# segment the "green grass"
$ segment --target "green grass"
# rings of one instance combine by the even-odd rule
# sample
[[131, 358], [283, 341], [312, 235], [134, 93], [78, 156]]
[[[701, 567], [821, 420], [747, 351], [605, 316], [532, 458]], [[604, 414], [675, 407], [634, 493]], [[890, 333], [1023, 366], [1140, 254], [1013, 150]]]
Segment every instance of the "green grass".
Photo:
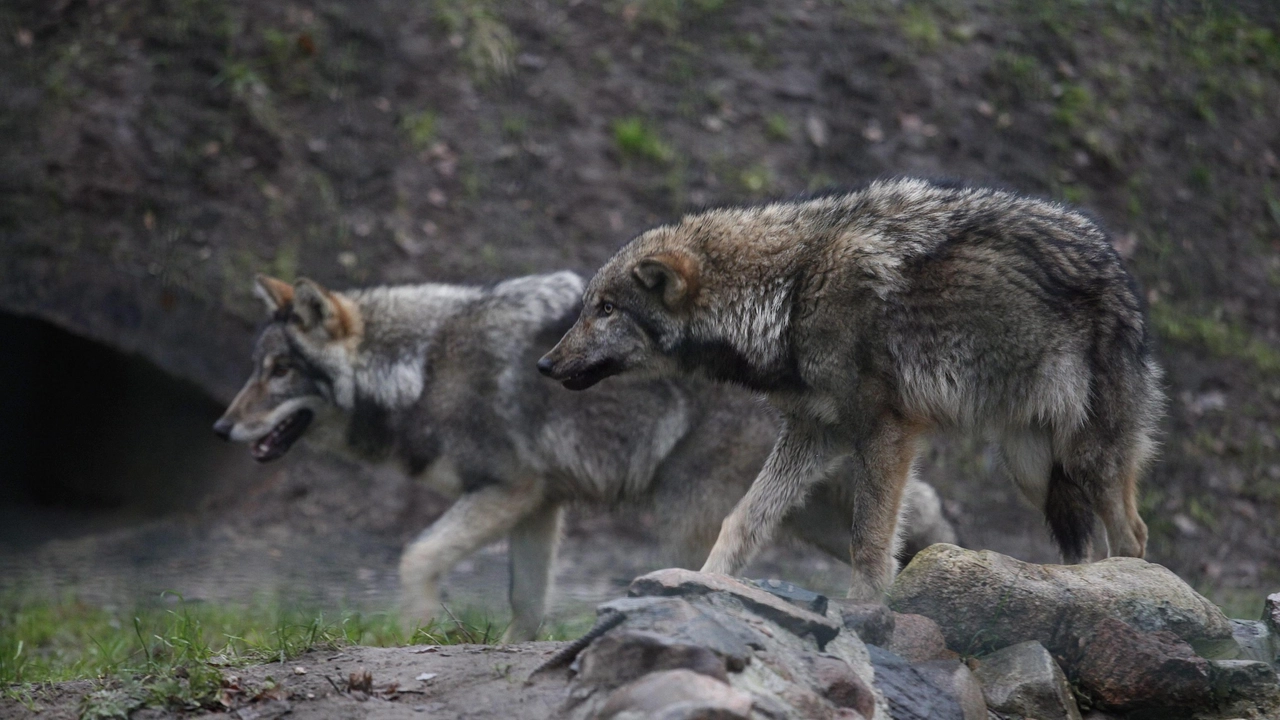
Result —
[[771, 140], [779, 142], [785, 142], [791, 140], [792, 134], [790, 123], [786, 116], [779, 114], [772, 114], [765, 119], [765, 135]]
[[412, 146], [416, 149], [425, 149], [436, 138], [436, 131], [437, 117], [435, 113], [425, 110], [406, 114], [400, 121], [400, 126]]
[[1211, 354], [1220, 357], [1229, 357], [1247, 361], [1265, 373], [1280, 373], [1280, 350], [1254, 337], [1245, 329], [1222, 320], [1177, 312], [1174, 308], [1159, 302], [1151, 307], [1152, 324], [1160, 334], [1175, 342], [1200, 346]]
[[673, 152], [669, 145], [661, 139], [656, 129], [642, 118], [633, 116], [615, 120], [612, 125], [612, 130], [615, 144], [624, 157], [644, 159], [664, 164], [673, 157]]
[[[188, 602], [170, 594], [163, 603], [126, 610], [96, 607], [76, 600], [47, 601], [10, 598], [0, 600], [0, 692], [18, 699], [30, 695], [30, 684], [98, 678], [103, 687], [90, 695], [82, 709], [82, 717], [117, 717], [144, 705], [196, 708], [211, 705], [221, 688], [222, 668], [266, 662], [283, 662], [311, 650], [355, 644], [385, 647], [419, 644], [495, 643], [505, 628], [480, 611], [467, 611], [421, 627], [404, 628], [391, 614], [350, 612], [326, 613], [261, 604], [239, 607]], [[567, 638], [567, 627], [556, 626], [549, 635]]]

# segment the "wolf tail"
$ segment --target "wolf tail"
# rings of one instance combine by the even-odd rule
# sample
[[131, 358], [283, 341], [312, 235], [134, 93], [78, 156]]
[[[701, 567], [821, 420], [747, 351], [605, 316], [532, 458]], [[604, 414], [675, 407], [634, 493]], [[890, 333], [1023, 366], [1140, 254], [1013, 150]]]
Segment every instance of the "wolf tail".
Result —
[[1067, 473], [1061, 462], [1055, 461], [1052, 466], [1044, 512], [1050, 530], [1066, 563], [1075, 564], [1083, 561], [1090, 549], [1090, 539], [1094, 532], [1096, 517], [1090, 495], [1085, 487], [1074, 481]]

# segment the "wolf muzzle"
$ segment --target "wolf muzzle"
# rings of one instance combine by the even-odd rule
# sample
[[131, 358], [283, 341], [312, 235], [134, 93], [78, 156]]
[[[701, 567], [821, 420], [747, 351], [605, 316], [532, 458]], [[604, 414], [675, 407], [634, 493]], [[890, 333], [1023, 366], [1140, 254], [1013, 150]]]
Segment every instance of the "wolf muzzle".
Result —
[[623, 370], [616, 360], [608, 359], [591, 364], [581, 361], [559, 362], [552, 357], [554, 349], [538, 361], [537, 366], [540, 373], [547, 377], [560, 382], [566, 389], [577, 391], [588, 389], [607, 377], [617, 374]]

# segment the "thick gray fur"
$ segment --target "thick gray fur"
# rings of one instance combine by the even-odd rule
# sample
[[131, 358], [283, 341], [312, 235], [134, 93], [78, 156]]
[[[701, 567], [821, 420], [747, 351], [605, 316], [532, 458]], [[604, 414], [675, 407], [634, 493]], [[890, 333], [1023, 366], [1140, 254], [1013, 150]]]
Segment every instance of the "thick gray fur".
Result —
[[[257, 340], [253, 375], [218, 425], [232, 439], [248, 442], [260, 457], [278, 457], [289, 445], [273, 430], [304, 409], [320, 418], [309, 437], [370, 459], [395, 461], [456, 502], [405, 550], [401, 560], [402, 612], [410, 622], [430, 620], [439, 608], [439, 583], [457, 562], [488, 543], [509, 536], [513, 619], [507, 640], [533, 638], [543, 618], [564, 506], [572, 501], [607, 506], [638, 502], [654, 509], [668, 559], [681, 566], [697, 567], [708, 554], [724, 517], [747, 490], [778, 433], [774, 415], [750, 393], [696, 378], [624, 379], [586, 394], [567, 393], [537, 372], [535, 362], [564, 332], [579, 313], [584, 281], [570, 272], [511, 279], [488, 288], [438, 284], [373, 288], [334, 292], [305, 279], [293, 285], [261, 277], [257, 286], [272, 318]], [[846, 523], [830, 502], [799, 508], [789, 526], [793, 534], [839, 557], [846, 557], [851, 537]], [[915, 531], [920, 542], [955, 539], [930, 486], [919, 485], [924, 516]]]
[[590, 281], [579, 321], [539, 364], [544, 373], [577, 390], [624, 371], [643, 371], [648, 377], [702, 376], [762, 391], [784, 419], [778, 443], [752, 488], [727, 519], [703, 570], [735, 574], [815, 485], [843, 461], [839, 482], [853, 535], [851, 597], [875, 599], [893, 578], [895, 524], [921, 436], [934, 431], [961, 430], [986, 434], [1001, 445], [1010, 474], [1030, 503], [1041, 508], [1067, 562], [1087, 558], [1097, 518], [1101, 519], [1111, 554], [1143, 557], [1147, 528], [1137, 514], [1136, 483], [1155, 450], [1153, 435], [1163, 404], [1160, 371], [1150, 354], [1142, 298], [1101, 227], [1070, 207], [995, 190], [904, 179], [876, 182], [864, 189], [793, 201], [706, 211], [644, 233], [622, 248]]

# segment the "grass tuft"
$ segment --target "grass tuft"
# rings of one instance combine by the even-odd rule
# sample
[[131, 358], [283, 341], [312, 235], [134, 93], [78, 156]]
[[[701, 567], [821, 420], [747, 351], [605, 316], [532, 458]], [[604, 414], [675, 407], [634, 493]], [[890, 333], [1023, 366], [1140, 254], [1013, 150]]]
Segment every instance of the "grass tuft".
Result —
[[92, 606], [77, 600], [47, 601], [0, 598], [0, 685], [5, 695], [21, 700], [31, 697], [31, 684], [97, 678], [103, 685], [86, 697], [80, 709], [82, 718], [121, 718], [142, 705], [194, 709], [214, 706], [221, 692], [224, 668], [267, 662], [284, 662], [312, 650], [356, 644], [384, 647], [423, 644], [494, 643], [506, 628], [479, 611], [449, 612], [444, 618], [419, 627], [403, 628], [392, 614], [349, 612], [330, 614], [262, 604], [245, 608], [183, 601], [181, 597], [167, 593], [154, 604], [127, 611]]
[[642, 118], [633, 116], [614, 120], [612, 127], [615, 144], [624, 157], [644, 159], [659, 163], [667, 163], [673, 156], [673, 151], [652, 126]]
[[1214, 356], [1235, 358], [1248, 361], [1264, 373], [1280, 373], [1280, 351], [1268, 344], [1255, 338], [1245, 329], [1218, 319], [1179, 313], [1168, 304], [1158, 303], [1151, 306], [1151, 317], [1154, 326], [1160, 334], [1175, 342], [1199, 345]]

